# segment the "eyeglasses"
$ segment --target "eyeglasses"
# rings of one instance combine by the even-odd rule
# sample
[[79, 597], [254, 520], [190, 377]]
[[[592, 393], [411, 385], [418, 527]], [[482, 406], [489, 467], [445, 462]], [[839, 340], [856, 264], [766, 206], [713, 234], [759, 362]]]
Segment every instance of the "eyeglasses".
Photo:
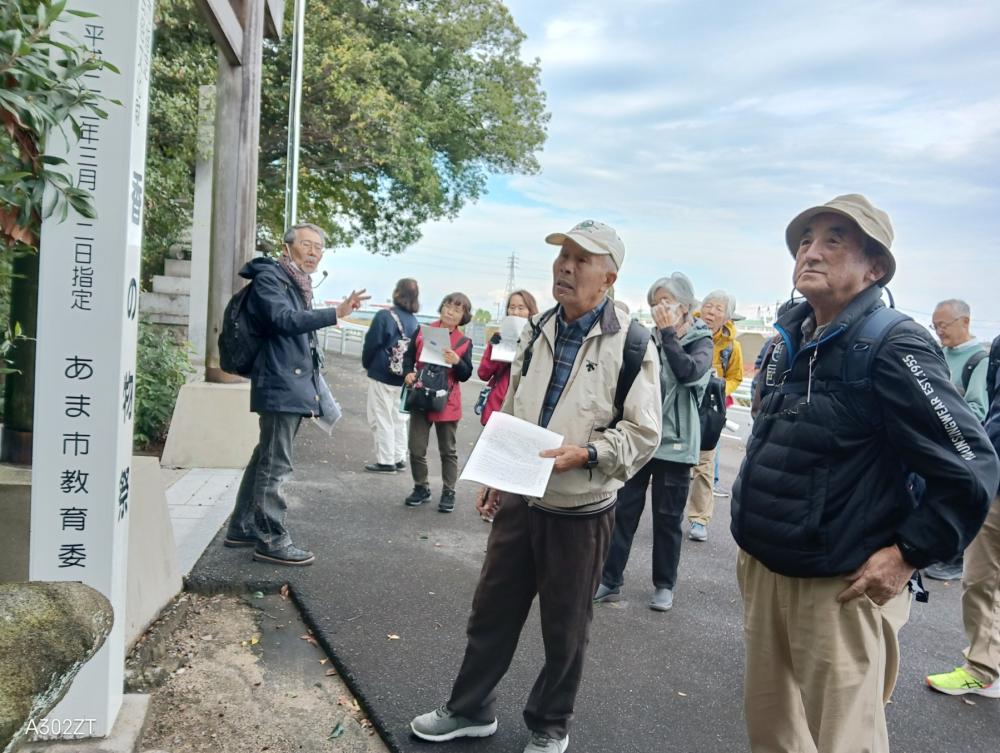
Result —
[[944, 323], [938, 323], [932, 322], [929, 326], [936, 332], [941, 332], [945, 330], [949, 327], [954, 323], [964, 317], [960, 316]]
[[324, 248], [322, 244], [317, 242], [298, 240], [300, 241], [296, 241], [296, 245], [303, 249], [308, 251], [310, 250], [317, 251], [322, 253]]

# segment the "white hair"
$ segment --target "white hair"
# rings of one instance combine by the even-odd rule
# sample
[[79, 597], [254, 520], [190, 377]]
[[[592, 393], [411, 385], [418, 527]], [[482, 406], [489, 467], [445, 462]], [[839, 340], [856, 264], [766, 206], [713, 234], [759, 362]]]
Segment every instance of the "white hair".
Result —
[[949, 306], [957, 317], [971, 317], [971, 310], [969, 304], [960, 299], [947, 299], [937, 304], [936, 308], [940, 308], [944, 306]]
[[725, 307], [725, 317], [728, 321], [735, 314], [736, 302], [735, 297], [724, 290], [719, 289], [712, 292], [705, 296], [702, 302], [702, 307], [712, 301], [719, 301], [723, 303]]

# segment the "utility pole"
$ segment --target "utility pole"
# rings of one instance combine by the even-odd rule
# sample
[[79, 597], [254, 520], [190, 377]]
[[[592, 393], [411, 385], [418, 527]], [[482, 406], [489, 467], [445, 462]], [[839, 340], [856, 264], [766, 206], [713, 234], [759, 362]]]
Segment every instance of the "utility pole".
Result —
[[287, 158], [286, 165], [285, 218], [285, 228], [291, 227], [298, 221], [297, 204], [300, 140], [304, 41], [304, 16], [306, 0], [295, 0], [294, 13], [294, 28], [292, 41]]
[[516, 287], [515, 271], [518, 265], [518, 260], [516, 252], [513, 252], [508, 259], [508, 276], [505, 288], [505, 301], [509, 299], [510, 295], [515, 291]]

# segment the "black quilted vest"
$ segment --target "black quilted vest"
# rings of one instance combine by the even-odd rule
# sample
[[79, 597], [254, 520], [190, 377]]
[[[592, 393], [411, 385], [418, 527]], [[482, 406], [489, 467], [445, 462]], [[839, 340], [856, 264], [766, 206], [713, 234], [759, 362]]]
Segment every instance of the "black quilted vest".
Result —
[[858, 295], [828, 327], [818, 341], [802, 347], [801, 324], [812, 309], [805, 303], [795, 307], [776, 326], [783, 335], [767, 371], [760, 376], [764, 380], [762, 404], [733, 493], [731, 530], [739, 546], [775, 572], [792, 577], [821, 577], [841, 575], [853, 571], [878, 549], [891, 544], [898, 526], [914, 505], [906, 486], [906, 471], [900, 457], [889, 444], [878, 402], [868, 378], [845, 382], [845, 355], [865, 317], [880, 307], [881, 288], [873, 287]]

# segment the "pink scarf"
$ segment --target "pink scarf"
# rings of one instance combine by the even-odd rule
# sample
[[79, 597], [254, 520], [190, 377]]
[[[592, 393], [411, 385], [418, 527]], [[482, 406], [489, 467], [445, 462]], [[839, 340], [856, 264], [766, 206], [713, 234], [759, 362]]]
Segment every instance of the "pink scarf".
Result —
[[312, 288], [311, 277], [300, 269], [286, 251], [277, 261], [287, 274], [291, 277], [299, 291], [306, 309], [311, 309], [313, 296]]

